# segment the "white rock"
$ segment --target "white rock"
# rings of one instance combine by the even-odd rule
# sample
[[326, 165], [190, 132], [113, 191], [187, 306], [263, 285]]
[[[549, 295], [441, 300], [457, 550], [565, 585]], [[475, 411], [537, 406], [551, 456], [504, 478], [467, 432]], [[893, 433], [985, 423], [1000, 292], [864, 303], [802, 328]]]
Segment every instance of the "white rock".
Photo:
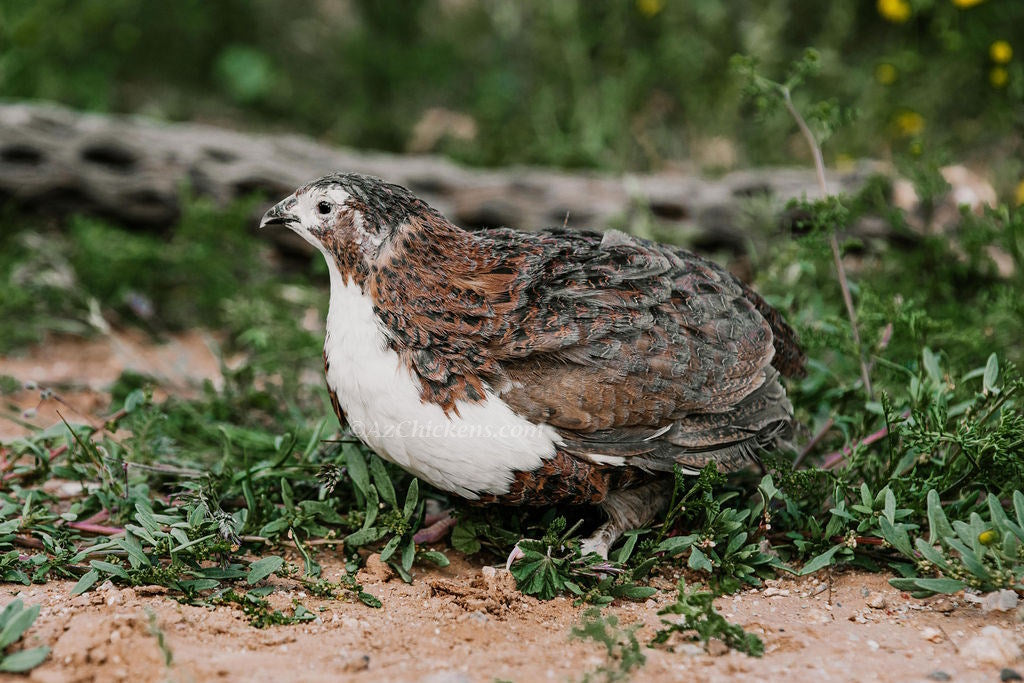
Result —
[[887, 606], [887, 600], [881, 593], [872, 593], [866, 601], [866, 605], [870, 608], [875, 609], [885, 609]]
[[1009, 611], [1017, 608], [1018, 602], [1018, 597], [1015, 591], [1007, 589], [995, 591], [982, 596], [981, 608], [984, 612], [997, 611]]
[[997, 666], [1007, 666], [1021, 657], [1021, 644], [1017, 637], [1009, 630], [991, 624], [982, 629], [980, 635], [970, 639], [966, 644], [961, 647], [960, 653], [963, 658], [974, 664], [989, 664]]
[[944, 637], [942, 633], [939, 629], [932, 627], [926, 627], [922, 630], [921, 634], [924, 639], [934, 643], [940, 642]]

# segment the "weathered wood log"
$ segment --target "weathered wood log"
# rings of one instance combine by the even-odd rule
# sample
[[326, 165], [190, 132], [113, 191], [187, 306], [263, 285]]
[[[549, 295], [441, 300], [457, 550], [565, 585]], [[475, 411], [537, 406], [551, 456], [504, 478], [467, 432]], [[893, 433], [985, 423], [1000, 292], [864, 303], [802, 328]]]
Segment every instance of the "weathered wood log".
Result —
[[[742, 200], [761, 193], [779, 199], [820, 194], [810, 169], [775, 169], [735, 172], [713, 180], [675, 173], [617, 176], [594, 173], [571, 173], [535, 168], [492, 170], [469, 169], [437, 156], [406, 156], [338, 149], [298, 135], [244, 133], [195, 123], [163, 123], [139, 117], [81, 113], [55, 106], [23, 103], [0, 105], [0, 196], [24, 206], [52, 213], [91, 212], [139, 226], [169, 226], [177, 219], [185, 191], [225, 204], [260, 191], [270, 204], [310, 179], [334, 170], [366, 172], [407, 186], [465, 228], [505, 225], [531, 230], [563, 224], [600, 229], [629, 225], [638, 212], [648, 212], [660, 236], [679, 229], [693, 243], [744, 250], [747, 239], [736, 227]], [[832, 191], [854, 190], [876, 167], [865, 162], [857, 171], [832, 176]], [[305, 243], [296, 239], [289, 246], [305, 250]]]

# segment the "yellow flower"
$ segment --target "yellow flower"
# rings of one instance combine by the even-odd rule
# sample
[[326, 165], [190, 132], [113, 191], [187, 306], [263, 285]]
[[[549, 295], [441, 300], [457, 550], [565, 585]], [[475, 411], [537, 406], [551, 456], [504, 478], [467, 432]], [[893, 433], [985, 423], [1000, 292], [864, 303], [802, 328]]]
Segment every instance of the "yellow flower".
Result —
[[910, 17], [912, 13], [912, 9], [907, 0], [877, 0], [877, 9], [880, 15], [887, 20], [893, 23], [902, 23], [907, 21]]
[[1017, 206], [1024, 206], [1024, 179], [1022, 179], [1015, 189], [1015, 198]]
[[961, 9], [965, 9], [973, 7], [979, 4], [985, 0], [952, 0], [953, 4]]
[[1012, 58], [1013, 54], [1013, 50], [1010, 44], [1004, 40], [997, 40], [990, 45], [990, 56], [993, 62], [1000, 64], [1007, 64]]
[[998, 539], [998, 535], [995, 531], [990, 529], [982, 532], [978, 535], [978, 541], [983, 545], [988, 546], [994, 544]]
[[925, 122], [923, 116], [916, 112], [910, 111], [906, 111], [898, 114], [895, 120], [896, 126], [902, 136], [909, 137], [919, 134], [924, 128]]
[[989, 79], [992, 86], [996, 88], [1002, 88], [1006, 86], [1009, 76], [1007, 70], [1002, 67], [993, 67], [989, 74]]
[[884, 85], [891, 85], [898, 79], [898, 71], [892, 64], [886, 63], [880, 63], [875, 70], [875, 77], [878, 82]]
[[654, 16], [661, 12], [664, 6], [664, 0], [636, 0], [636, 5], [639, 12], [649, 18]]

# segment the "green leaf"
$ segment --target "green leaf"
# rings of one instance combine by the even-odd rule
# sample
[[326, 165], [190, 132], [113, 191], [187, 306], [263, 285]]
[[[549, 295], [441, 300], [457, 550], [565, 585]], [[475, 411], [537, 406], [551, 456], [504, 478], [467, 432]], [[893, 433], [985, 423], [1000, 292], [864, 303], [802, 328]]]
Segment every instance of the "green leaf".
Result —
[[927, 374], [932, 381], [937, 384], [942, 382], [942, 375], [938, 360], [938, 356], [931, 351], [928, 347], [924, 347], [922, 351], [923, 363], [924, 368]]
[[813, 558], [806, 563], [800, 571], [798, 575], [807, 575], [815, 572], [831, 564], [834, 556], [838, 550], [844, 547], [842, 544], [836, 544], [826, 551]]
[[285, 477], [280, 477], [280, 490], [283, 504], [287, 512], [293, 513], [295, 508], [293, 490]]
[[362, 529], [351, 534], [343, 539], [345, 546], [354, 548], [368, 544], [376, 541], [383, 537], [388, 531], [382, 527], [371, 527]]
[[636, 601], [645, 600], [656, 593], [657, 589], [647, 586], [640, 586], [631, 584], [625, 586], [617, 587], [613, 592], [616, 597], [621, 597]]
[[913, 560], [914, 555], [909, 536], [904, 528], [901, 526], [897, 528], [888, 518], [883, 516], [879, 520], [879, 525], [883, 538], [903, 554]]
[[467, 555], [472, 555], [478, 552], [482, 549], [482, 545], [475, 533], [474, 529], [471, 524], [460, 521], [453, 529], [450, 537], [450, 541], [453, 548]]
[[373, 479], [381, 498], [393, 508], [398, 508], [397, 500], [393, 485], [382, 460], [379, 456], [370, 455], [370, 469]]
[[655, 552], [664, 552], [673, 555], [680, 554], [691, 547], [698, 537], [695, 533], [690, 535], [672, 537], [664, 540], [655, 548]]
[[696, 546], [691, 546], [690, 553], [687, 564], [690, 569], [697, 570], [703, 570], [710, 573], [714, 570], [712, 564], [704, 553]]
[[94, 560], [90, 562], [90, 566], [94, 569], [100, 572], [112, 575], [125, 580], [129, 580], [129, 575], [125, 569], [117, 565], [104, 561]]
[[76, 596], [83, 593], [93, 586], [98, 580], [100, 576], [99, 572], [93, 569], [84, 574], [75, 585], [72, 589], [70, 595], [72, 596]]
[[955, 536], [955, 533], [946, 516], [943, 510], [939, 496], [936, 490], [930, 489], [927, 495], [927, 514], [929, 522], [929, 531], [928, 544], [933, 545], [943, 539]]
[[282, 567], [284, 562], [283, 558], [275, 555], [266, 557], [252, 562], [249, 566], [249, 570], [246, 581], [249, 585], [253, 585], [265, 579]]
[[178, 584], [183, 590], [193, 592], [216, 589], [219, 586], [220, 582], [215, 579], [201, 578], [202, 579], [185, 580], [179, 581]]
[[370, 479], [365, 460], [361, 452], [352, 444], [345, 443], [343, 449], [347, 470], [350, 477], [358, 492], [365, 497], [370, 484]]
[[358, 599], [365, 605], [375, 608], [381, 608], [382, 604], [380, 600], [368, 592], [362, 591], [357, 593]]
[[887, 485], [883, 490], [884, 494], [884, 504], [883, 511], [884, 517], [891, 524], [895, 524], [896, 504], [895, 495]]
[[996, 353], [992, 353], [989, 357], [987, 361], [983, 377], [983, 390], [985, 394], [992, 393], [996, 388], [996, 383], [999, 372], [999, 365]]
[[381, 561], [385, 562], [391, 558], [398, 546], [401, 540], [401, 537], [396, 535], [390, 539], [381, 551], [380, 556]]
[[433, 563], [439, 567], [447, 567], [450, 563], [449, 559], [442, 552], [431, 550], [419, 552], [419, 558]]
[[50, 654], [50, 647], [39, 647], [37, 648], [23, 650], [10, 654], [0, 659], [0, 671], [15, 673], [20, 673], [28, 671], [41, 664]]
[[151, 566], [151, 561], [145, 553], [136, 536], [130, 532], [126, 532], [124, 537], [113, 540], [117, 545], [128, 553], [129, 561], [133, 568], [146, 567]]
[[413, 564], [416, 556], [416, 545], [414, 539], [410, 536], [408, 543], [403, 548], [401, 559], [401, 566], [407, 571], [411, 570]]
[[944, 572], [948, 572], [950, 568], [945, 558], [940, 551], [933, 546], [929, 544], [922, 538], [919, 537], [915, 539], [915, 546], [924, 558], [938, 567]]
[[18, 606], [14, 611], [13, 616], [9, 618], [0, 632], [0, 651], [18, 640], [23, 634], [32, 624], [38, 616], [40, 609], [40, 605], [34, 605], [25, 609], [21, 609], [22, 601], [16, 600]]
[[416, 508], [419, 498], [419, 488], [418, 479], [413, 478], [408, 489], [403, 508], [403, 517], [409, 519], [413, 514]]

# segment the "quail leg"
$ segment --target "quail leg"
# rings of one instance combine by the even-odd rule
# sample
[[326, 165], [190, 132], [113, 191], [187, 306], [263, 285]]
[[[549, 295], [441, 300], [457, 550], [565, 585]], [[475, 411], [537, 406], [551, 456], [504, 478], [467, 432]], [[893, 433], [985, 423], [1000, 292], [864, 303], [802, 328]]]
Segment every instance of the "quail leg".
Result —
[[624, 532], [645, 526], [661, 513], [667, 504], [671, 481], [658, 481], [641, 487], [610, 492], [601, 505], [610, 518], [590, 536], [581, 542], [581, 551], [584, 556], [593, 552], [606, 559], [612, 546]]
[[446, 537], [457, 522], [448, 509], [444, 509], [435, 501], [431, 499], [427, 503], [427, 508], [424, 518], [423, 525], [414, 535], [414, 543], [421, 544], [435, 543]]

